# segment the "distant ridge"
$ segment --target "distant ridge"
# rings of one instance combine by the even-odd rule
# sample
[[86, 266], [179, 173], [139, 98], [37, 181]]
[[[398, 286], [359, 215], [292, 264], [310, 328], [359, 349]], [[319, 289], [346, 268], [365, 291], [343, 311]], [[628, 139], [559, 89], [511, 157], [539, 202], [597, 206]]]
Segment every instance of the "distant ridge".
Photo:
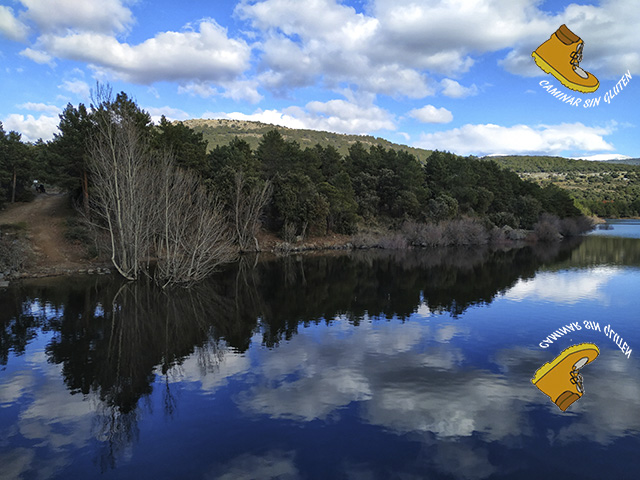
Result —
[[253, 121], [218, 119], [194, 119], [182, 121], [182, 123], [197, 132], [202, 132], [204, 139], [209, 142], [209, 151], [219, 145], [226, 145], [237, 136], [249, 143], [252, 149], [256, 149], [262, 136], [270, 130], [278, 130], [286, 140], [295, 141], [304, 149], [319, 144], [325, 147], [331, 145], [343, 155], [347, 154], [350, 146], [359, 141], [366, 146], [378, 145], [388, 149], [407, 151], [415, 156], [423, 164], [433, 151], [431, 151], [394, 143], [382, 138], [365, 135], [351, 135], [304, 129], [296, 129]]
[[640, 158], [626, 158], [624, 159], [617, 159], [607, 160], [604, 162], [613, 164], [634, 165], [640, 165]]

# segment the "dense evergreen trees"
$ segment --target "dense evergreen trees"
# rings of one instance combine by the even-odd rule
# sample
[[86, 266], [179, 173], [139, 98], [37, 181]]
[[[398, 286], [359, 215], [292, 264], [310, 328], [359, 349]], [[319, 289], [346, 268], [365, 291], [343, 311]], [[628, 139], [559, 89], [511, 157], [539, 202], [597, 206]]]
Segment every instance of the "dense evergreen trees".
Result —
[[[254, 206], [240, 202], [240, 198], [253, 198], [260, 204], [259, 197], [268, 191], [270, 196], [263, 210], [264, 226], [290, 240], [302, 235], [323, 235], [330, 232], [352, 234], [361, 226], [374, 224], [398, 228], [406, 219], [416, 222], [435, 222], [464, 216], [486, 220], [498, 226], [532, 228], [544, 211], [562, 218], [578, 216], [580, 212], [567, 192], [553, 185], [543, 187], [520, 179], [516, 173], [500, 168], [493, 160], [459, 156], [446, 152], [434, 151], [424, 164], [408, 152], [354, 143], [345, 156], [332, 146], [301, 147], [297, 142], [286, 139], [275, 129], [264, 134], [255, 149], [237, 137], [225, 145], [217, 146], [207, 153], [207, 144], [202, 135], [180, 123], [171, 123], [163, 117], [158, 126], [153, 126], [149, 115], [124, 93], [119, 93], [110, 107], [114, 115], [132, 118], [145, 143], [153, 150], [172, 153], [178, 166], [195, 172], [206, 186], [222, 200], [230, 216], [254, 210]], [[69, 104], [60, 116], [60, 133], [48, 144], [26, 145], [21, 142], [18, 133], [0, 131], [0, 146], [3, 158], [0, 174], [1, 196], [8, 201], [14, 195], [12, 185], [28, 187], [34, 173], [32, 167], [39, 163], [55, 183], [71, 190], [88, 206], [93, 183], [87, 165], [89, 140], [96, 135], [95, 107], [91, 110], [81, 104], [77, 108]], [[248, 243], [252, 236], [245, 227], [239, 234]]]

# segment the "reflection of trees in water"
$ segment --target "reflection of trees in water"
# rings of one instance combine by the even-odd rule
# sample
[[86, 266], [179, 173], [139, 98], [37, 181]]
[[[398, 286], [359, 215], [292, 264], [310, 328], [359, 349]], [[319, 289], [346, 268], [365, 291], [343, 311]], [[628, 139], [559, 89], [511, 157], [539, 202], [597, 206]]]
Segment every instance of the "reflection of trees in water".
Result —
[[[10, 351], [20, 353], [39, 329], [54, 332], [54, 336], [45, 349], [51, 363], [62, 364], [63, 380], [71, 392], [92, 395], [98, 400], [93, 427], [96, 437], [104, 443], [100, 461], [103, 467], [113, 466], [117, 457], [137, 438], [141, 399], [149, 399], [157, 374], [164, 376], [162, 397], [165, 413], [171, 417], [176, 407], [176, 400], [171, 388], [172, 380], [184, 359], [193, 355], [201, 372], [213, 372], [220, 363], [224, 352], [220, 345], [220, 335], [215, 325], [225, 326], [233, 322], [235, 309], [233, 296], [222, 295], [209, 285], [189, 290], [165, 291], [144, 282], [122, 283], [119, 279], [103, 277], [34, 281], [15, 292], [10, 319], [0, 324], [2, 355], [7, 359]], [[47, 305], [33, 312], [32, 305]]]
[[606, 266], [615, 266], [640, 267], [640, 239], [602, 236], [593, 235], [585, 238], [583, 242], [573, 250], [567, 262], [561, 263], [554, 265], [554, 269], [565, 268], [569, 267], [576, 268], [588, 268], [605, 265]]
[[[243, 257], [236, 266], [189, 290], [161, 290], [145, 282], [123, 283], [116, 278], [99, 277], [36, 282], [21, 287], [0, 306], [10, 313], [10, 319], [0, 324], [0, 358], [6, 359], [10, 350], [20, 352], [39, 329], [53, 331], [55, 335], [46, 349], [50, 362], [61, 364], [65, 383], [71, 392], [95, 395], [98, 400], [94, 431], [104, 446], [100, 460], [104, 468], [110, 467], [138, 437], [138, 420], [155, 384], [162, 387], [161, 396], [165, 414], [171, 417], [176, 409], [176, 399], [171, 387], [180, 376], [182, 364], [187, 357], [195, 358], [201, 374], [215, 372], [227, 347], [221, 349], [221, 342], [237, 351], [248, 350], [253, 334], [259, 329], [265, 345], [273, 346], [295, 334], [300, 325], [332, 321], [340, 316], [357, 325], [366, 318], [409, 318], [423, 303], [432, 311], [459, 315], [472, 305], [490, 302], [520, 279], [533, 277], [538, 269], [569, 260], [575, 245], [561, 244], [540, 250], [529, 248], [495, 251], [483, 248], [351, 252], [328, 255], [293, 256], [260, 262], [254, 257]], [[35, 299], [47, 307], [35, 312], [30, 309]], [[163, 375], [163, 381], [156, 381], [156, 375]]]
[[408, 319], [423, 303], [430, 311], [458, 316], [472, 305], [489, 303], [499, 294], [512, 287], [519, 280], [533, 277], [538, 269], [552, 262], [567, 260], [575, 243], [558, 243], [543, 248], [531, 247], [493, 251], [486, 247], [387, 251], [375, 250], [337, 254], [332, 256], [289, 257], [259, 265], [257, 272], [261, 279], [258, 289], [264, 299], [262, 313], [264, 344], [272, 346], [296, 333], [301, 324], [328, 322], [341, 315], [356, 325], [366, 318], [393, 318]]

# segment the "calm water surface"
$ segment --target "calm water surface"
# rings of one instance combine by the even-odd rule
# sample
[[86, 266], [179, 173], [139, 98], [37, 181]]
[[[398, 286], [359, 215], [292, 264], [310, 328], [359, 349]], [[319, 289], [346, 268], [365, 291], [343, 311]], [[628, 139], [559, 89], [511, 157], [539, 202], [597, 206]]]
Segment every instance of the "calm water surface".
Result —
[[[539, 479], [543, 478], [640, 479], [640, 222], [614, 223], [614, 230], [598, 230], [574, 243], [492, 252], [483, 249], [388, 252], [375, 251], [327, 256], [293, 257], [260, 262], [245, 261], [192, 292], [164, 293], [143, 284], [125, 284], [114, 278], [90, 277], [29, 281], [0, 293], [0, 478], [271, 479]], [[602, 354], [582, 370], [586, 394], [563, 413], [530, 382], [536, 370], [568, 346], [583, 342], [596, 342]], [[544, 349], [539, 345], [556, 330], [577, 321], [583, 328], [558, 337]], [[616, 331], [632, 351], [625, 354], [604, 332], [606, 326]], [[585, 321], [598, 325], [600, 330], [586, 329]]]

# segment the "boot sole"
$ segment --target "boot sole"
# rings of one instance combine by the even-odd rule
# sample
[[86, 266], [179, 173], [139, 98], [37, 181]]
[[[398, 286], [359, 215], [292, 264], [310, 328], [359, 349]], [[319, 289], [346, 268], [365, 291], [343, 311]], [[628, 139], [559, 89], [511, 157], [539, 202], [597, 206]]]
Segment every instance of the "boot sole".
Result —
[[595, 352], [596, 354], [593, 359], [588, 361], [585, 365], [591, 363], [599, 354], [599, 349], [595, 344], [587, 343], [580, 344], [569, 347], [561, 352], [552, 362], [546, 363], [539, 368], [536, 372], [533, 379], [531, 381], [535, 386], [542, 378], [561, 362], [570, 355], [577, 352]]
[[572, 82], [567, 79], [550, 65], [541, 57], [534, 51], [532, 55], [537, 66], [542, 69], [545, 73], [550, 74], [560, 81], [564, 86], [570, 89], [584, 93], [591, 93], [596, 91], [599, 87], [599, 81], [595, 86], [591, 87], [578, 84]]

